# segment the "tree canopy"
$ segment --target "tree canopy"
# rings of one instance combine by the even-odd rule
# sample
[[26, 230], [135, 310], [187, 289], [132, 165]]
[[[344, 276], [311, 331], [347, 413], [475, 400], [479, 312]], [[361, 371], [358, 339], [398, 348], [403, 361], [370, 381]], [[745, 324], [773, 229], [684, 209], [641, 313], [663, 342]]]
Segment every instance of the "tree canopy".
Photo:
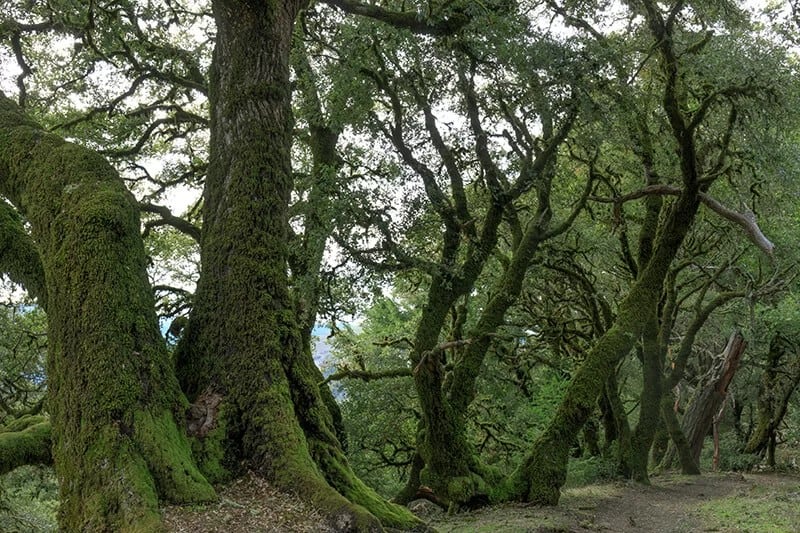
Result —
[[[766, 454], [771, 465], [800, 378], [796, 315], [798, 129], [797, 14], [794, 4], [757, 7], [732, 0], [527, 1], [195, 0], [8, 1], [0, 20], [0, 265], [6, 278], [27, 294], [1, 314], [0, 459], [4, 473], [23, 463], [53, 461], [60, 485], [59, 527], [69, 531], [163, 531], [158, 502], [199, 503], [216, 499], [215, 486], [252, 472], [309, 501], [336, 531], [425, 530], [426, 526], [403, 505], [420, 495], [451, 511], [510, 501], [557, 505], [574, 454], [605, 458], [615, 474], [647, 484], [654, 468], [670, 468], [676, 457], [685, 473], [700, 473], [700, 449], [708, 432], [729, 432], [737, 456]], [[333, 353], [319, 368], [313, 358], [319, 324], [327, 324]]]

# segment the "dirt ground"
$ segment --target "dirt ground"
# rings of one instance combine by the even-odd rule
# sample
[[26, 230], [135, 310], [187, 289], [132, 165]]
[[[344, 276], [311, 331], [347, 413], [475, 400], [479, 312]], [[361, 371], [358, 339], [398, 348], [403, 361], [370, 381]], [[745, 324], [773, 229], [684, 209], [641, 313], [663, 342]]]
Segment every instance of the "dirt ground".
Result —
[[[651, 486], [622, 482], [593, 485], [565, 490], [559, 506], [547, 508], [516, 504], [502, 505], [449, 516], [428, 502], [412, 502], [411, 508], [440, 533], [547, 533], [626, 532], [683, 533], [715, 531], [725, 533], [741, 532], [790, 533], [800, 532], [800, 478], [788, 475], [731, 473], [727, 474], [707, 474], [697, 477], [666, 475], [654, 477]], [[322, 533], [330, 531], [321, 521], [317, 513], [296, 498], [274, 491], [261, 479], [250, 476], [223, 489], [219, 504], [191, 507], [170, 507], [165, 509], [166, 520], [171, 532], [214, 533]]]
[[540, 533], [561, 532], [578, 533], [602, 531], [609, 532], [638, 532], [671, 533], [760, 531], [793, 533], [800, 532], [800, 514], [794, 526], [777, 526], [770, 522], [771, 516], [749, 516], [745, 522], [736, 516], [718, 518], [711, 510], [732, 498], [741, 498], [744, 508], [750, 500], [753, 508], [757, 507], [759, 499], [770, 498], [776, 495], [800, 495], [800, 478], [780, 475], [730, 473], [695, 476], [665, 475], [653, 478], [651, 486], [622, 482], [568, 489], [564, 492], [559, 507], [547, 508], [518, 505], [498, 506], [452, 517], [442, 516], [431, 521], [439, 532], [500, 533]]

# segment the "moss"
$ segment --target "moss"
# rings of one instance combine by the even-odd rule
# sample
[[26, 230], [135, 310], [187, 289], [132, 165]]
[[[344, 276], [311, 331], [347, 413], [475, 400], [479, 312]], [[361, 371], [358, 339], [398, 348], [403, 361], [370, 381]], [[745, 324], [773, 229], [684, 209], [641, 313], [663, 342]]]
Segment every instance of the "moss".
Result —
[[7, 426], [0, 434], [0, 474], [4, 474], [20, 466], [28, 464], [48, 464], [52, 461], [51, 450], [51, 425], [44, 417], [36, 416], [29, 416], [15, 421]]
[[21, 431], [33, 425], [42, 423], [49, 419], [43, 415], [25, 415], [10, 421], [1, 426], [0, 427], [0, 432], [16, 432]]
[[[133, 532], [162, 531], [156, 488], [145, 461], [133, 446], [129, 439], [123, 438], [110, 426], [96, 433], [79, 464], [81, 476], [66, 476], [61, 484], [61, 505], [59, 509], [59, 523], [61, 528], [68, 531], [128, 531]], [[81, 497], [70, 499], [64, 496], [77, 492]]]
[[175, 503], [206, 502], [216, 500], [216, 493], [194, 464], [186, 438], [178, 429], [170, 411], [163, 411], [159, 416], [153, 416], [148, 412], [142, 411], [137, 413], [134, 422], [136, 442], [147, 462], [150, 470], [156, 481], [161, 498]]
[[201, 472], [209, 482], [214, 484], [223, 483], [232, 479], [234, 472], [225, 466], [228, 455], [226, 447], [226, 429], [224, 417], [220, 416], [217, 421], [217, 426], [202, 438], [190, 438], [193, 456]]
[[153, 297], [147, 280], [144, 247], [139, 233], [140, 223], [135, 201], [116, 172], [100, 155], [45, 132], [23, 116], [11, 102], [0, 95], [0, 193], [9, 198], [28, 221], [42, 261], [47, 294], [49, 406], [52, 417], [53, 454], [61, 489], [60, 527], [68, 531], [159, 531], [158, 490], [167, 498], [178, 501], [213, 498], [213, 490], [192, 465], [188, 444], [179, 432], [171, 413], [180, 411], [183, 401], [155, 317]]
[[21, 219], [11, 206], [4, 201], [0, 201], [0, 270], [9, 276], [11, 280], [24, 286], [30, 295], [37, 298], [40, 306], [46, 309], [46, 292], [43, 268], [37, 247], [30, 236], [25, 230]]

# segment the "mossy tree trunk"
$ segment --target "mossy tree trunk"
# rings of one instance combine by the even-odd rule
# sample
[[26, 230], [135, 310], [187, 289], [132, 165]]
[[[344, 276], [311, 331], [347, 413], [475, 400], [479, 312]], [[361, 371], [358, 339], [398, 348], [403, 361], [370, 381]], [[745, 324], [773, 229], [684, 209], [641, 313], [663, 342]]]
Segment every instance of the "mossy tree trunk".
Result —
[[214, 500], [215, 492], [193, 464], [188, 443], [175, 422], [175, 413], [182, 415], [185, 406], [166, 348], [158, 329], [153, 298], [146, 276], [146, 261], [135, 200], [113, 168], [100, 155], [49, 134], [25, 117], [11, 101], [0, 94], [0, 191], [29, 221], [44, 273], [48, 321], [48, 378], [49, 410], [52, 417], [53, 455], [60, 484], [59, 526], [67, 531], [159, 531], [158, 498], [179, 502]]
[[[781, 334], [777, 334], [772, 338], [767, 358], [767, 364], [759, 391], [758, 408], [758, 416], [755, 428], [745, 447], [743, 452], [763, 455], [775, 441], [775, 435], [787, 411], [790, 398], [800, 382], [800, 362], [797, 345]], [[774, 466], [774, 448], [772, 462], [770, 466]]]
[[[333, 121], [326, 116], [319, 96], [318, 81], [309, 62], [305, 44], [296, 31], [291, 58], [298, 86], [298, 109], [308, 126], [308, 142], [312, 160], [311, 164], [310, 183], [306, 184], [308, 197], [302, 210], [303, 220], [303, 236], [292, 236], [289, 263], [292, 275], [291, 283], [295, 307], [300, 325], [303, 350], [312, 352], [312, 332], [317, 320], [323, 287], [320, 276], [326, 244], [334, 228], [336, 206], [334, 201], [341, 187], [337, 177], [343, 161], [337, 150], [337, 144], [344, 125]], [[345, 450], [347, 442], [341, 411], [328, 385], [323, 383], [319, 388], [323, 400], [331, 414], [336, 435]], [[318, 375], [315, 379], [321, 383], [325, 380], [321, 371], [317, 370]]]
[[683, 95], [685, 90], [679, 83], [679, 65], [671, 36], [674, 26], [666, 21], [654, 2], [643, 0], [643, 5], [647, 23], [658, 49], [664, 74], [663, 112], [670, 125], [675, 144], [683, 187], [679, 197], [670, 206], [664, 221], [659, 226], [652, 252], [628, 294], [621, 303], [617, 317], [612, 326], [597, 342], [573, 377], [555, 415], [543, 433], [533, 444], [532, 450], [509, 479], [506, 489], [510, 497], [535, 503], [551, 505], [558, 503], [561, 487], [565, 482], [570, 446], [594, 408], [595, 403], [609, 377], [615, 369], [616, 363], [630, 351], [643, 333], [646, 322], [641, 320], [641, 310], [657, 309], [671, 264], [692, 224], [699, 206], [700, 178], [701, 166], [696, 152], [695, 137], [698, 120], [692, 120]]
[[[565, 231], [583, 207], [589, 188], [579, 200], [571, 216], [555, 228], [551, 228], [550, 194], [556, 159], [556, 150], [566, 136], [574, 119], [574, 114], [555, 132], [550, 122], [544, 130], [549, 147], [537, 155], [533, 166], [537, 193], [537, 211], [514, 243], [511, 258], [505, 270], [493, 287], [492, 295], [465, 339], [454, 339], [454, 343], [465, 342], [452, 361], [452, 370], [446, 374], [444, 370], [444, 350], [436, 346], [445, 320], [458, 298], [468, 293], [484, 266], [486, 258], [476, 259], [464, 278], [455, 284], [444, 276], [435, 276], [415, 339], [414, 374], [423, 413], [424, 430], [418, 447], [426, 465], [421, 477], [423, 482], [431, 487], [438, 497], [455, 506], [487, 502], [497, 480], [492, 478], [490, 470], [482, 466], [466, 437], [467, 411], [476, 394], [476, 385], [484, 360], [492, 342], [492, 335], [504, 322], [507, 311], [517, 300], [522, 290], [525, 277], [541, 243]], [[477, 125], [477, 107], [471, 87], [466, 94], [475, 131], [480, 131]], [[487, 150], [479, 142], [478, 155], [485, 167], [497, 172], [495, 165], [490, 161]], [[503, 205], [495, 203], [485, 224], [496, 224]], [[452, 290], [452, 286], [460, 287], [459, 291]]]
[[406, 510], [387, 503], [352, 474], [335, 434], [331, 414], [319, 391], [320, 374], [302, 337], [301, 325], [289, 291], [288, 266], [288, 208], [292, 183], [290, 153], [293, 124], [290, 104], [289, 55], [295, 17], [305, 1], [252, 3], [233, 0], [213, 1], [217, 32], [210, 87], [211, 121], [210, 164], [204, 194], [201, 276], [188, 329], [179, 349], [179, 373], [186, 390], [194, 400], [217, 394], [221, 401], [214, 425], [197, 434], [204, 469], [216, 478], [243, 466], [264, 474], [281, 489], [293, 491], [319, 508], [337, 529], [352, 531], [378, 530], [383, 525], [410, 529], [421, 523]]
[[[660, 343], [660, 330], [666, 325], [658, 319], [664, 290], [658, 301], [651, 302], [651, 307], [643, 307], [639, 309], [644, 326], [641, 333], [640, 346], [642, 369], [642, 390], [640, 396], [639, 418], [631, 439], [631, 444], [627, 454], [622, 451], [623, 464], [620, 469], [628, 469], [627, 474], [635, 480], [644, 483], [649, 483], [648, 470], [649, 451], [660, 419], [659, 410], [661, 397], [662, 371], [665, 350]], [[639, 238], [638, 265], [646, 265], [651, 258], [664, 200], [658, 197], [650, 197], [645, 200], [646, 212]], [[646, 126], [642, 125], [640, 129], [641, 147], [641, 156], [646, 177], [645, 185], [656, 185], [659, 180], [654, 171], [655, 162], [650, 136]], [[668, 274], [663, 281], [668, 279]]]
[[686, 190], [671, 207], [665, 227], [661, 228], [658, 241], [651, 260], [622, 303], [614, 324], [597, 342], [573, 377], [555, 415], [544, 432], [533, 444], [532, 450], [509, 479], [507, 497], [540, 504], [552, 505], [558, 502], [561, 487], [566, 480], [566, 472], [570, 446], [593, 410], [597, 399], [620, 359], [630, 352], [643, 330], [644, 324], [638, 310], [656, 307], [661, 296], [661, 286], [671, 262], [691, 224], [699, 204], [696, 191]]

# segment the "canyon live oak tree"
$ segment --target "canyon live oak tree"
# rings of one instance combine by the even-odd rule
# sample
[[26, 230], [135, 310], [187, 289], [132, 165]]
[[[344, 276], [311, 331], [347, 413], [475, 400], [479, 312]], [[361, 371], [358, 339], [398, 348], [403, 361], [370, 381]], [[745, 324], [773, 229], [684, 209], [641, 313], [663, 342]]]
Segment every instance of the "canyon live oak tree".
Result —
[[[311, 501], [337, 530], [425, 529], [406, 508], [385, 501], [357, 478], [348, 465], [337, 432], [338, 411], [311, 357], [307, 330], [315, 295], [299, 305], [289, 281], [293, 129], [290, 54], [297, 18], [308, 2], [297, 0], [211, 0], [214, 50], [206, 79], [187, 51], [156, 45], [140, 37], [147, 31], [158, 32], [157, 12], [170, 22], [192, 12], [169, 2], [22, 2], [0, 17], [0, 31], [20, 65], [18, 103], [0, 94], [0, 193], [5, 198], [0, 215], [1, 265], [10, 277], [25, 286], [47, 312], [49, 343], [48, 379], [50, 424], [39, 418], [17, 433], [40, 444], [52, 438], [52, 453], [60, 483], [60, 525], [66, 531], [156, 531], [162, 528], [158, 502], [208, 502], [217, 497], [211, 484], [250, 469]], [[652, 62], [653, 84], [660, 96], [644, 115], [660, 116], [660, 137], [671, 151], [655, 162], [642, 155], [645, 174], [657, 167], [670, 176], [661, 184], [651, 174], [640, 196], [670, 198], [651, 201], [638, 277], [619, 307], [615, 321], [600, 338], [570, 382], [560, 409], [518, 469], [505, 480], [490, 479], [474, 460], [463, 430], [463, 412], [474, 396], [474, 384], [492, 334], [516, 296], [536, 246], [521, 253], [522, 271], [509, 273], [513, 289], [479, 327], [479, 339], [466, 350], [468, 366], [457, 368], [465, 393], [447, 397], [437, 356], [439, 332], [419, 328], [413, 361], [424, 415], [419, 450], [434, 488], [445, 501], [461, 505], [489, 492], [492, 498], [555, 503], [564, 482], [569, 445], [580, 430], [617, 361], [631, 350], [657, 312], [663, 282], [701, 204], [714, 205], [707, 192], [728, 167], [747, 117], [761, 113], [758, 103], [776, 94], [764, 79], [735, 80], [724, 86], [705, 85], [698, 72], [684, 72], [684, 58], [700, 53], [712, 37], [682, 28], [718, 24], [737, 8], [726, 2], [679, 2], [663, 7], [650, 0], [623, 2], [646, 44], [642, 64]], [[34, 74], [25, 57], [24, 39], [37, 33], [69, 36], [111, 64], [128, 62], [148, 82], [174, 83], [208, 95], [209, 119], [177, 111], [168, 105], [175, 92], [156, 103], [173, 114], [157, 125], [195, 123], [211, 129], [200, 228], [183, 227], [200, 239], [201, 274], [186, 327], [173, 360], [159, 332], [136, 201], [117, 172], [99, 152], [61, 139], [27, 116], [25, 78]], [[561, 5], [555, 2], [467, 1], [361, 3], [348, 0], [330, 0], [324, 14], [333, 28], [347, 17], [366, 17], [417, 36], [429, 45], [440, 41], [470, 58], [472, 79], [464, 70], [460, 78], [484, 176], [495, 188], [483, 230], [496, 231], [514, 192], [490, 156], [478, 114], [476, 71], [481, 60], [457, 37], [480, 17], [522, 17], [541, 6], [610, 50], [612, 45], [585, 20], [600, 4]], [[576, 104], [542, 142], [533, 140], [523, 162], [544, 167], [579, 115]], [[311, 120], [313, 158], [320, 168], [334, 166], [337, 128]], [[448, 242], [473, 239], [479, 232], [443, 199], [439, 211], [450, 220]], [[443, 302], [431, 297], [423, 312], [439, 328], [457, 299], [442, 281]], [[548, 234], [550, 204], [543, 204], [527, 241]], [[100, 20], [127, 20], [131, 39], [99, 31]], [[386, 76], [371, 76], [377, 90], [392, 93]], [[19, 461], [40, 460], [47, 447], [38, 446]], [[395, 143], [403, 152], [402, 124], [397, 123]], [[161, 56], [160, 70], [141, 60]], [[483, 261], [493, 246], [477, 251], [474, 259]], [[641, 438], [648, 450], [652, 435], [646, 427]], [[711, 5], [719, 8], [706, 21], [701, 14]], [[308, 70], [301, 61], [294, 65], [296, 77]], [[432, 278], [452, 275], [445, 264]], [[445, 160], [449, 150], [433, 138]], [[141, 26], [135, 14], [150, 16]], [[648, 408], [658, 411], [658, 395]]]
[[[46, 132], [3, 94], [0, 163], [2, 193], [30, 226], [31, 238], [13, 242], [28, 248], [14, 258], [9, 247], [4, 255], [9, 275], [37, 295], [48, 316], [50, 351], [48, 367], [53, 456], [61, 485], [59, 522], [66, 531], [154, 531], [161, 527], [157, 501], [198, 502], [214, 500], [215, 492], [194, 462], [187, 437], [179, 425], [187, 409], [181, 384], [190, 400], [200, 401], [205, 413], [213, 410], [214, 426], [194, 424], [200, 466], [209, 479], [221, 479], [243, 465], [267, 476], [278, 486], [305, 496], [340, 530], [379, 530], [381, 525], [409, 530], [422, 524], [406, 509], [385, 501], [352, 474], [335, 433], [332, 413], [318, 390], [321, 376], [305, 346], [288, 290], [288, 205], [292, 182], [290, 156], [292, 125], [289, 55], [296, 16], [307, 2], [212, 1], [216, 35], [209, 82], [211, 149], [204, 194], [201, 262], [203, 271], [189, 325], [177, 354], [177, 377], [159, 332], [151, 290], [148, 285], [137, 203], [115, 170], [98, 154]], [[16, 51], [20, 32], [43, 30], [79, 34], [93, 24], [94, 10], [135, 10], [136, 4], [87, 6], [68, 3], [56, 5], [45, 21], [28, 25], [7, 18], [2, 25]], [[455, 31], [468, 20], [463, 14], [443, 12], [429, 22], [414, 12], [400, 12], [338, 0], [332, 5], [422, 33], [436, 35]], [[20, 216], [6, 216], [3, 228], [7, 239], [25, 234]], [[48, 436], [39, 423], [35, 424], [36, 436]], [[29, 261], [36, 250], [40, 261]]]

